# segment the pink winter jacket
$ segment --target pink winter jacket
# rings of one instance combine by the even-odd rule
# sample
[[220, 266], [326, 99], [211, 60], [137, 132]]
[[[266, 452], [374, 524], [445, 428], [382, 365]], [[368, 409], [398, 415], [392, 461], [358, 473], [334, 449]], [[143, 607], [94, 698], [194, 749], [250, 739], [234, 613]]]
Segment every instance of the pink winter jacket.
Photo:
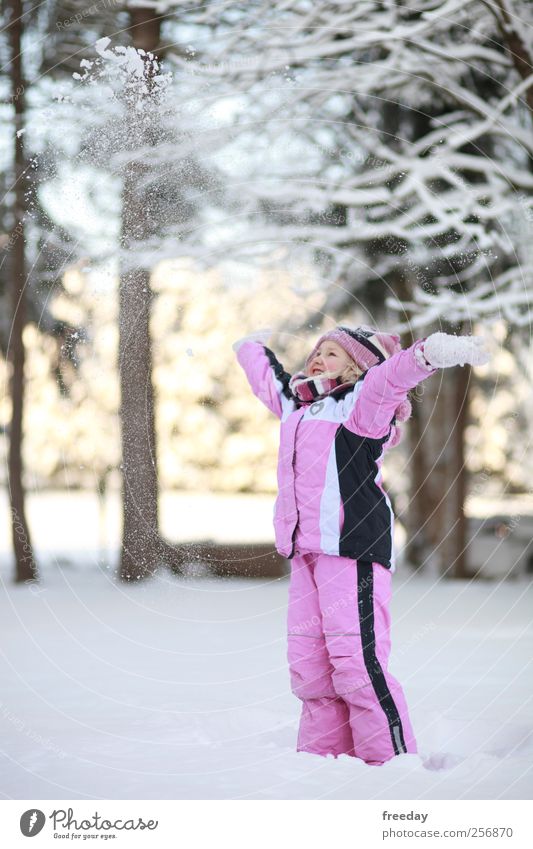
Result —
[[381, 466], [384, 452], [391, 437], [394, 412], [412, 388], [435, 371], [416, 358], [415, 351], [424, 346], [422, 339], [412, 346], [393, 355], [386, 361], [367, 370], [354, 386], [301, 407], [288, 387], [290, 377], [269, 348], [256, 341], [244, 341], [237, 352], [237, 359], [244, 370], [254, 394], [281, 420], [278, 465], [278, 492], [274, 512], [274, 525], [277, 551], [286, 558], [292, 558], [296, 551], [311, 551], [379, 563], [395, 572], [395, 562], [393, 542], [394, 518], [390, 501], [382, 486]]

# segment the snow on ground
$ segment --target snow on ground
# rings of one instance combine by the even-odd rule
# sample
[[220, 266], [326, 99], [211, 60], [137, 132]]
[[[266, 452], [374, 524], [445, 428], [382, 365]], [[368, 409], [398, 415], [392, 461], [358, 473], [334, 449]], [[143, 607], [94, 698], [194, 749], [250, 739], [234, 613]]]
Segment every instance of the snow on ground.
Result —
[[2, 635], [0, 711], [0, 788], [2, 798], [75, 799], [348, 799], [463, 799], [530, 798], [533, 787], [532, 652], [531, 585], [528, 581], [462, 583], [412, 577], [405, 566], [394, 575], [392, 670], [404, 684], [421, 755], [402, 755], [378, 768], [350, 758], [328, 759], [294, 751], [300, 702], [290, 693], [285, 651], [287, 579], [272, 580], [175, 577], [164, 571], [148, 582], [125, 587], [115, 581], [113, 568], [98, 565], [98, 553], [87, 549], [63, 559], [38, 551], [44, 568], [41, 587], [12, 585], [6, 553], [0, 558]]
[[[113, 577], [120, 526], [118, 496], [111, 494], [104, 512], [90, 493], [30, 493], [27, 512], [44, 580], [36, 587], [12, 584], [7, 499], [0, 492], [0, 613], [3, 636], [0, 658], [0, 798], [304, 799], [325, 798], [458, 799], [531, 798], [533, 784], [532, 583], [522, 576], [514, 581], [463, 583], [413, 575], [401, 564], [394, 578], [391, 670], [404, 685], [421, 756], [403, 755], [378, 768], [347, 757], [326, 759], [294, 751], [300, 704], [290, 692], [286, 656], [287, 579], [273, 580], [176, 577], [164, 571], [147, 583], [124, 587]], [[213, 539], [270, 539], [273, 498], [184, 494], [161, 497], [162, 530], [171, 539], [204, 537], [207, 517]]]

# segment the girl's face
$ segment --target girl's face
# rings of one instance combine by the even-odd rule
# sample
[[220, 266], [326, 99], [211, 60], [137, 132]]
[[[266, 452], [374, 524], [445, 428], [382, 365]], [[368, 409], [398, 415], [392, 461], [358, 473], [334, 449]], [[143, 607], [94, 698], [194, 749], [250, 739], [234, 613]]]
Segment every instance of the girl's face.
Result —
[[306, 367], [306, 373], [309, 377], [327, 373], [333, 377], [337, 377], [345, 371], [348, 366], [355, 366], [353, 361], [340, 345], [333, 341], [326, 340], [321, 345]]

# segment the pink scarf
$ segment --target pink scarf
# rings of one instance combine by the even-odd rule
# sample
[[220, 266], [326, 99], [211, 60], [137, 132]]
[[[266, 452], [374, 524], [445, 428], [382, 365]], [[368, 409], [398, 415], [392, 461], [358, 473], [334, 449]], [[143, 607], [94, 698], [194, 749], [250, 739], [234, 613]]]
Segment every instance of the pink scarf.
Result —
[[308, 376], [303, 372], [298, 372], [292, 376], [289, 382], [289, 387], [292, 393], [301, 404], [310, 404], [339, 390], [343, 390], [353, 386], [354, 384], [350, 382], [343, 383], [340, 377], [333, 378], [321, 375], [312, 376]]

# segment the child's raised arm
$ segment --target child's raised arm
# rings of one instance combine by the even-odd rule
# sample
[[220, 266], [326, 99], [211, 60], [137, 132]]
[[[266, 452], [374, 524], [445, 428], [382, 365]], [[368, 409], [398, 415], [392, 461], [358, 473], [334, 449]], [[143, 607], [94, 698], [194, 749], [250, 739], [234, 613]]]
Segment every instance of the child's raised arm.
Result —
[[295, 409], [295, 404], [291, 393], [288, 387], [290, 376], [283, 368], [273, 353], [266, 345], [271, 334], [271, 330], [261, 330], [234, 343], [232, 347], [236, 353], [238, 362], [244, 370], [252, 391], [278, 418], [282, 418], [283, 411]]
[[406, 399], [408, 391], [439, 368], [465, 364], [480, 365], [488, 362], [489, 356], [480, 337], [472, 336], [456, 336], [439, 332], [416, 342], [412, 346], [393, 355], [384, 362], [368, 370], [354, 404], [353, 410], [345, 425], [348, 429], [357, 434], [374, 438], [381, 438], [388, 433], [394, 413], [401, 402]]

